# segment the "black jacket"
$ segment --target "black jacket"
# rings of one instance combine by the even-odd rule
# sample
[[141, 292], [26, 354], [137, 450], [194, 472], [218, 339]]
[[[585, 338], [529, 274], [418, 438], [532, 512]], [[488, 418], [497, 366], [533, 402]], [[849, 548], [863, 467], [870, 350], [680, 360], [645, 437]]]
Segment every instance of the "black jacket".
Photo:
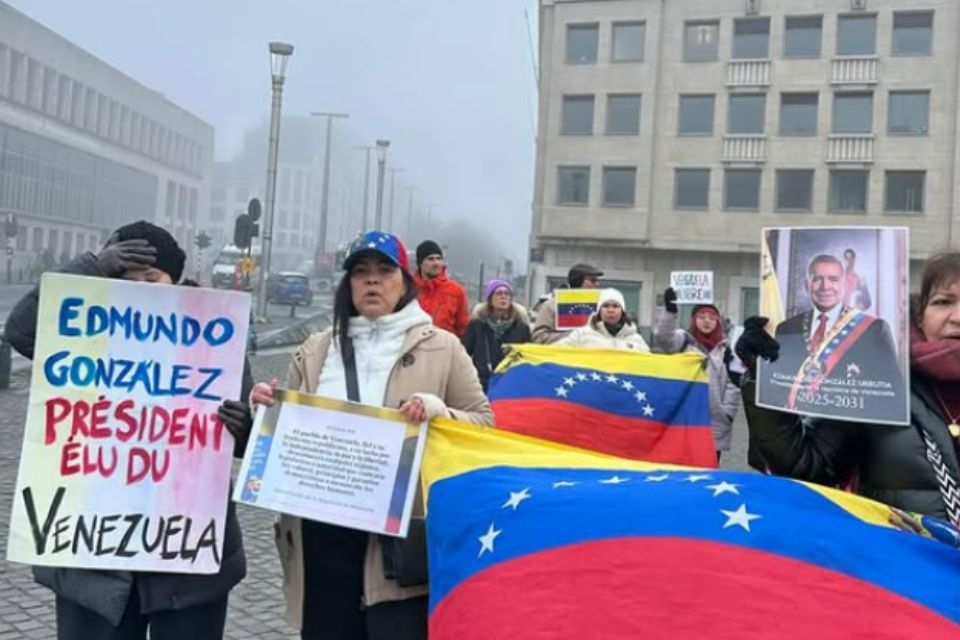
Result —
[[[181, 609], [219, 600], [225, 597], [231, 588], [246, 576], [246, 564], [241, 532], [233, 501], [228, 499], [221, 567], [218, 574], [207, 575], [137, 572], [58, 568], [37, 566], [33, 568], [36, 581], [54, 591], [57, 595], [98, 613], [115, 625], [119, 623], [132, 589], [138, 589], [142, 611], [147, 614], [165, 610]], [[35, 287], [17, 303], [6, 322], [4, 337], [18, 353], [32, 359], [36, 336], [39, 295], [39, 287]], [[98, 268], [93, 254], [86, 253], [59, 270], [64, 273], [100, 277], [104, 277]], [[248, 362], [245, 361], [241, 398], [246, 400], [253, 385]]]
[[531, 333], [529, 325], [524, 318], [515, 313], [514, 322], [504, 333], [501, 339], [497, 339], [492, 328], [486, 323], [486, 310], [482, 310], [479, 317], [474, 319], [468, 324], [462, 341], [475, 366], [485, 394], [488, 389], [489, 380], [493, 372], [504, 357], [502, 346], [506, 344], [515, 344], [531, 342]]
[[[828, 485], [842, 484], [855, 477], [857, 492], [861, 495], [895, 507], [947, 520], [947, 516], [936, 475], [926, 457], [926, 446], [920, 429], [925, 429], [937, 443], [953, 478], [960, 482], [960, 463], [941, 408], [928, 381], [914, 374], [911, 383], [911, 424], [904, 426], [873, 425], [808, 418], [758, 407], [754, 403], [754, 384], [750, 381], [743, 386], [743, 398], [750, 434], [752, 452], [760, 455], [768, 468], [776, 474]], [[756, 458], [750, 462], [757, 466]]]

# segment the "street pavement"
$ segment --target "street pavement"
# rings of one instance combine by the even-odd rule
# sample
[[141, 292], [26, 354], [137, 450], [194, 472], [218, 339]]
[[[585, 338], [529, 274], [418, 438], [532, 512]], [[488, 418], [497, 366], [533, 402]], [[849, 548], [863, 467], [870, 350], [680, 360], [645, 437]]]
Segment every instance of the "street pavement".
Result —
[[[282, 616], [281, 572], [274, 544], [273, 524], [274, 516], [269, 512], [240, 505], [238, 509], [247, 557], [247, 577], [231, 592], [227, 622], [226, 637], [230, 640], [265, 639], [291, 639], [299, 637], [286, 624]], [[55, 622], [52, 592], [34, 583], [28, 567], [11, 564], [0, 557], [0, 640], [55, 638]], [[27, 410], [29, 370], [23, 369], [15, 372], [9, 389], [0, 391], [0, 547], [5, 555], [9, 521], [9, 509], [12, 501], [21, 445], [22, 428]], [[254, 378], [259, 381], [267, 381], [275, 377], [283, 381], [290, 358], [289, 351], [251, 357]], [[746, 426], [741, 414], [735, 423], [734, 449], [724, 456], [722, 467], [729, 469], [746, 469]]]

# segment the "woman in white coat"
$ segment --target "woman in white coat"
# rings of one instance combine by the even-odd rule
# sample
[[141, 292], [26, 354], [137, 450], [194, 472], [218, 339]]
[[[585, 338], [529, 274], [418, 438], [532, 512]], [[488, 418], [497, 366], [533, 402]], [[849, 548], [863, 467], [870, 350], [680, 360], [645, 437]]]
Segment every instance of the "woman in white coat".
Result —
[[623, 295], [616, 289], [608, 288], [601, 291], [598, 310], [586, 326], [577, 329], [555, 344], [600, 348], [634, 350], [649, 353], [649, 347], [637, 330], [636, 326], [624, 309], [625, 303]]

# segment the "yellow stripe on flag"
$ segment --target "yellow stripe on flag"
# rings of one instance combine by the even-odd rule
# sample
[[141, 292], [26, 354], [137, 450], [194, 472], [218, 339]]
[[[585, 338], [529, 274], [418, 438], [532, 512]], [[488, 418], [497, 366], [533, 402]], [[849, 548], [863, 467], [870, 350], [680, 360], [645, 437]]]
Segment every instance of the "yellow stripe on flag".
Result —
[[595, 306], [599, 303], [600, 290], [596, 289], [559, 289], [555, 291], [555, 300], [557, 305], [562, 304], [591, 304]]
[[547, 363], [614, 374], [634, 375], [655, 378], [702, 382], [708, 382], [708, 375], [704, 366], [704, 357], [696, 353], [686, 353], [671, 355], [640, 353], [634, 351], [533, 344], [511, 345], [511, 350], [498, 367], [496, 373], [501, 374], [520, 364], [538, 365]]

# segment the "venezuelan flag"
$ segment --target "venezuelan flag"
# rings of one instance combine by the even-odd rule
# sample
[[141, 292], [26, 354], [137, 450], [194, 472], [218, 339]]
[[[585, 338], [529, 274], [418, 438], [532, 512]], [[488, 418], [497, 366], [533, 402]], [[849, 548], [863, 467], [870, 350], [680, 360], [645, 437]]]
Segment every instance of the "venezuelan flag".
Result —
[[554, 293], [556, 314], [555, 329], [575, 329], [586, 325], [592, 315], [596, 312], [600, 294], [598, 289], [559, 289]]
[[[687, 640], [761, 638], [768, 640], [844, 640], [856, 638], [945, 640], [960, 638], [960, 552], [957, 531], [942, 523], [931, 524], [922, 536], [891, 527], [892, 509], [860, 497], [787, 479], [750, 473], [690, 469], [621, 460], [496, 430], [439, 419], [431, 424], [422, 470], [427, 506], [427, 530], [430, 576], [430, 640], [481, 640], [514, 638]], [[929, 536], [936, 529], [949, 544]]]
[[662, 355], [616, 350], [526, 344], [515, 346], [501, 364], [491, 384], [489, 395], [497, 426], [502, 429], [626, 458], [708, 467], [717, 465], [709, 411], [708, 380], [702, 357], [696, 354]]

